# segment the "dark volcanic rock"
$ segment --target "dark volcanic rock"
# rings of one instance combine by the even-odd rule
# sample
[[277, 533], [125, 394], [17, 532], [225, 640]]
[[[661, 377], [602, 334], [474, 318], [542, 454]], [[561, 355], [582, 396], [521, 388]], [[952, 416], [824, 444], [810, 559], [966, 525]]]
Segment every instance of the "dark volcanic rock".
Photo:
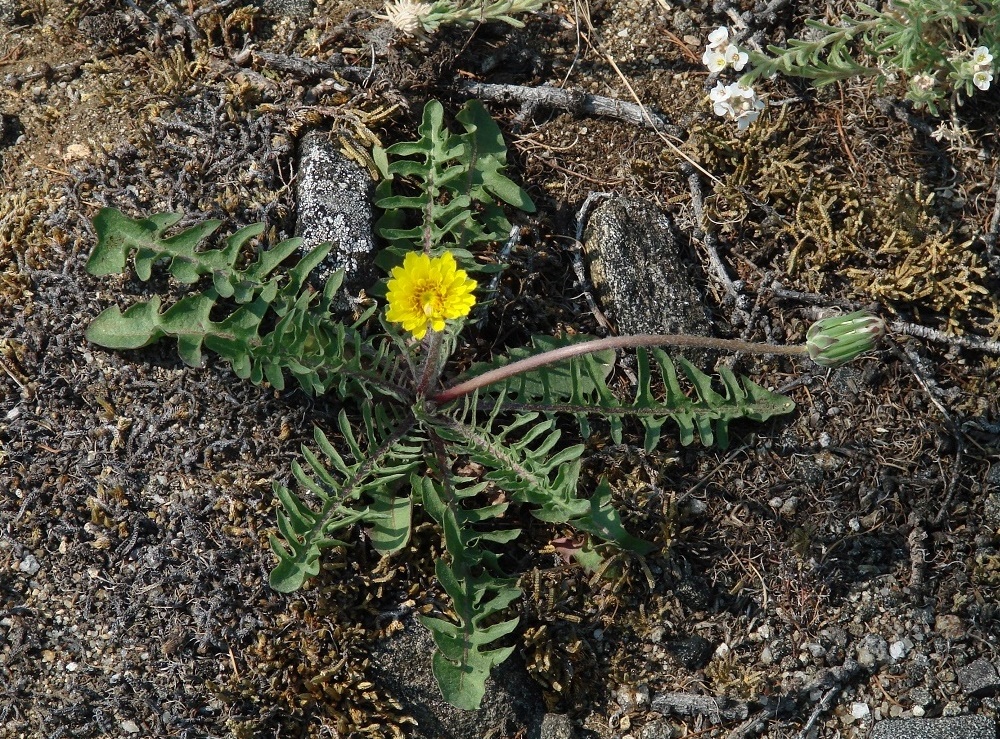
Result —
[[671, 641], [666, 645], [668, 650], [682, 666], [690, 670], [695, 670], [704, 667], [712, 656], [713, 650], [712, 644], [706, 639], [697, 635], [687, 637]]
[[968, 694], [975, 697], [983, 697], [997, 693], [1000, 689], [1000, 676], [995, 665], [984, 657], [964, 666], [956, 669], [956, 676], [963, 690]]
[[870, 739], [996, 739], [996, 726], [993, 720], [985, 716], [971, 715], [930, 719], [919, 718], [881, 721], [874, 726]]

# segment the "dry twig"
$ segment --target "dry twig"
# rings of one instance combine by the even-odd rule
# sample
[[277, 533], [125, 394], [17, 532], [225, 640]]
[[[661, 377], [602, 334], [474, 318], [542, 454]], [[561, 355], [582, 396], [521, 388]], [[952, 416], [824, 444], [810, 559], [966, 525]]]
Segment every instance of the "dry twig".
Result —
[[896, 321], [889, 325], [890, 330], [896, 333], [912, 336], [930, 341], [947, 344], [954, 347], [961, 347], [1000, 355], [1000, 341], [990, 339], [975, 335], [953, 335], [917, 324], [913, 324], [900, 321]]
[[705, 221], [703, 199], [701, 184], [698, 174], [693, 168], [681, 166], [687, 176], [696, 222], [694, 237], [702, 242], [706, 250], [712, 270], [730, 298], [736, 299], [739, 293], [734, 283], [730, 278], [718, 253], [716, 235], [705, 228]]
[[647, 112], [641, 106], [613, 98], [547, 86], [535, 87], [501, 84], [491, 84], [466, 81], [459, 84], [457, 89], [461, 94], [500, 104], [517, 104], [522, 110], [520, 117], [526, 118], [537, 109], [548, 109], [563, 110], [578, 115], [593, 115], [609, 117], [640, 126], [647, 126], [656, 131], [677, 135], [683, 132], [657, 115]]

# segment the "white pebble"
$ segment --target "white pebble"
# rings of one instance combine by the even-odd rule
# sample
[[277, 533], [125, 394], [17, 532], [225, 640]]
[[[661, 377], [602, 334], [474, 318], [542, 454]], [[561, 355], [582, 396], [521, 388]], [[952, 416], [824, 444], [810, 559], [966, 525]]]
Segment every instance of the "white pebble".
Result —
[[892, 643], [889, 648], [890, 657], [895, 661], [901, 660], [908, 655], [913, 645], [909, 640], [899, 640]]
[[851, 715], [856, 719], [862, 719], [870, 715], [870, 710], [867, 704], [862, 702], [854, 702], [851, 707]]
[[40, 564], [35, 556], [31, 554], [29, 554], [18, 564], [18, 570], [30, 576], [34, 576], [41, 568]]

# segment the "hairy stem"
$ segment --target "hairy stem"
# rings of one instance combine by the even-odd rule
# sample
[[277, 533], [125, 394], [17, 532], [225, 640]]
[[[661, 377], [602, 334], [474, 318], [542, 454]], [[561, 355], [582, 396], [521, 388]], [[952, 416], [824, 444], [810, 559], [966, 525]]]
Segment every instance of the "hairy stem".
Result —
[[430, 328], [423, 344], [426, 354], [417, 382], [416, 393], [418, 397], [426, 393], [427, 389], [437, 382], [441, 366], [440, 355], [443, 334]]
[[428, 399], [440, 404], [471, 393], [481, 388], [519, 374], [531, 371], [547, 365], [590, 353], [611, 349], [666, 346], [691, 347], [769, 355], [804, 355], [809, 353], [804, 345], [785, 346], [683, 334], [665, 335], [640, 334], [629, 336], [611, 337], [568, 345], [544, 352], [487, 372], [445, 389]]

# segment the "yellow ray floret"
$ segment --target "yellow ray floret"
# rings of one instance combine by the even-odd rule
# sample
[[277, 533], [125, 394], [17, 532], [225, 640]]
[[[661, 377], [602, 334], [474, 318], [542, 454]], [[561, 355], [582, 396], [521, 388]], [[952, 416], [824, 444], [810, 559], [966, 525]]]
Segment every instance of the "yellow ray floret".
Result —
[[424, 253], [411, 252], [406, 254], [403, 265], [393, 268], [388, 285], [388, 310], [386, 316], [389, 321], [398, 323], [416, 339], [422, 339], [429, 328], [435, 331], [443, 331], [446, 320], [467, 316], [475, 302], [474, 292], [478, 282], [469, 278], [465, 271], [457, 268], [456, 260], [450, 252], [445, 251], [438, 257], [432, 258]]

